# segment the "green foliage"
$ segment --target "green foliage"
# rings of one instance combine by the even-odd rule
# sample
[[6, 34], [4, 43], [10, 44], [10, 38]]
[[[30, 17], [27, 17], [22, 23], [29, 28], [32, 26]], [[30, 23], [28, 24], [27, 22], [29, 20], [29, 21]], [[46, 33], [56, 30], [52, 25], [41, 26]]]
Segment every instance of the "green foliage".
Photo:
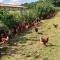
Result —
[[49, 13], [55, 12], [55, 8], [54, 7], [51, 3], [43, 2], [41, 3], [36, 5], [36, 9], [39, 16], [41, 15], [41, 16], [46, 14]]
[[0, 23], [0, 33], [1, 31], [1, 30], [8, 31], [9, 29], [1, 20]]
[[42, 16], [43, 18], [44, 15], [48, 15], [50, 13], [54, 13], [56, 11], [54, 6], [55, 5], [51, 4], [51, 1], [50, 3], [46, 2], [48, 0], [45, 1], [36, 3], [36, 5], [30, 9], [28, 9], [28, 10], [24, 12], [23, 17], [24, 15], [24, 21], [28, 21], [27, 20], [29, 21], [34, 20], [38, 17]]
[[37, 2], [29, 4], [30, 5], [26, 4], [25, 3], [26, 6], [31, 7], [31, 8], [24, 11], [23, 11], [22, 15], [21, 12], [19, 12], [13, 11], [15, 12], [11, 11], [0, 11], [0, 21], [2, 21], [9, 29], [13, 27], [19, 23], [22, 24], [22, 23], [34, 21], [36, 18], [42, 16], [42, 17], [47, 14], [48, 16], [48, 13], [54, 13], [55, 11], [55, 10], [54, 6], [50, 3], [46, 2], [48, 0], [41, 2]]
[[[7, 27], [11, 28], [15, 26], [19, 21], [18, 22], [19, 18], [19, 15], [14, 13], [10, 13], [5, 11], [1, 11], [0, 15], [0, 19]], [[2, 12], [3, 12], [3, 13], [2, 14]]]
[[36, 12], [35, 14], [36, 10], [32, 9], [30, 9], [26, 11], [23, 13], [23, 18], [25, 22], [29, 22], [33, 20], [35, 20], [35, 19], [37, 16]]

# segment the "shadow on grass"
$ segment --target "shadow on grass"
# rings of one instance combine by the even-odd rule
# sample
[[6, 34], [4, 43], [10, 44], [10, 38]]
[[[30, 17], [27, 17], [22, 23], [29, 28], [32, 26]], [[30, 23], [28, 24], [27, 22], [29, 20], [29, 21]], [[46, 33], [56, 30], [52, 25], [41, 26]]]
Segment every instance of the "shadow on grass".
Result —
[[10, 53], [13, 52], [14, 54], [14, 50], [16, 53], [15, 48], [13, 51], [11, 47], [16, 45], [13, 43], [18, 43], [18, 41], [21, 45], [22, 44], [26, 43], [28, 39], [24, 36], [27, 34], [28, 34], [32, 33], [31, 29], [29, 30], [27, 30], [23, 32], [18, 35], [14, 36], [10, 39], [8, 43], [8, 47], [2, 48], [0, 50], [0, 60], [1, 60], [1, 58], [5, 55], [9, 55], [9, 51]]
[[0, 53], [0, 60], [1, 60], [2, 56]]
[[43, 35], [43, 32], [38, 32], [38, 34]]
[[3, 47], [5, 48], [0, 48], [0, 60], [1, 60], [2, 57], [7, 54], [8, 48], [9, 47]]
[[13, 43], [18, 43], [19, 42], [21, 44], [26, 43], [28, 39], [26, 39], [28, 38], [24, 36], [27, 34], [28, 34], [32, 33], [31, 29], [29, 30], [27, 30], [23, 32], [18, 35], [17, 35], [11, 39], [9, 41], [9, 45], [12, 46], [15, 44]]
[[60, 47], [54, 44], [50, 43], [46, 46], [49, 47]]

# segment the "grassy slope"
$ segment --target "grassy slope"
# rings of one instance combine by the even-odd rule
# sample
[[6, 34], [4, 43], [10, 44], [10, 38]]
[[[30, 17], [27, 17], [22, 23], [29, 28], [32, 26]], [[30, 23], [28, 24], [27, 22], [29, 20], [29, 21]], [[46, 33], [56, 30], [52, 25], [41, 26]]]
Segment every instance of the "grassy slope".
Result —
[[[44, 36], [45, 35], [48, 35], [49, 36], [49, 40], [48, 47], [42, 46], [44, 45], [40, 43], [39, 39], [41, 36], [41, 34], [39, 34], [35, 33], [34, 29], [30, 30], [31, 31], [24, 33], [21, 37], [20, 35], [18, 40], [20, 41], [18, 43], [17, 41], [17, 46], [11, 46], [10, 50], [8, 51], [12, 54], [10, 55], [5, 55], [1, 57], [1, 60], [60, 60], [60, 12], [58, 12], [56, 16], [51, 19], [45, 20], [43, 24], [41, 25], [43, 26], [38, 27], [39, 29], [39, 33], [42, 32]], [[53, 23], [55, 23], [59, 25], [57, 29], [56, 30], [53, 26]], [[11, 52], [15, 51], [15, 54], [11, 53]], [[15, 38], [17, 39], [19, 37]]]

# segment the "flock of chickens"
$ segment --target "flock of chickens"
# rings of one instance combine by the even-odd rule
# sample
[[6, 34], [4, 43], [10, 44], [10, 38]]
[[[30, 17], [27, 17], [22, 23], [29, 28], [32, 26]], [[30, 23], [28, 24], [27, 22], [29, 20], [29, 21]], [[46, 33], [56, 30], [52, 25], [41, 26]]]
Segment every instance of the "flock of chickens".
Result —
[[[43, 46], [47, 46], [47, 44], [49, 40], [49, 36], [41, 36], [40, 41], [45, 45]], [[53, 24], [54, 28], [57, 28], [58, 26], [58, 24]], [[38, 32], [38, 28], [36, 26], [35, 28], [35, 32]]]
[[[0, 45], [6, 43], [4, 44], [8, 43], [9, 37], [8, 32], [6, 32], [2, 31], [0, 35]], [[41, 36], [41, 39], [40, 39], [42, 43], [43, 43], [46, 47], [49, 40], [49, 36]], [[58, 24], [53, 24], [53, 25], [56, 29], [58, 26]], [[36, 33], [37, 31], [38, 33], [38, 28], [36, 27], [34, 27]]]

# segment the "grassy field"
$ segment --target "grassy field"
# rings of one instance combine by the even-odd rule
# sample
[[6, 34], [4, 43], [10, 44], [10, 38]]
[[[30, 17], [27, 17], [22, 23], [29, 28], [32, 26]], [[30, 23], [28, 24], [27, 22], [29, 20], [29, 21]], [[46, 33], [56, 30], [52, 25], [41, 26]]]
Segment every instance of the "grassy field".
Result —
[[[32, 29], [28, 31], [27, 31], [20, 35], [15, 37], [16, 38], [11, 39], [11, 43], [12, 45], [9, 46], [8, 50], [6, 50], [6, 54], [7, 53], [9, 54], [0, 56], [0, 60], [60, 60], [60, 12], [58, 12], [55, 17], [54, 17], [50, 19], [44, 20], [42, 25], [38, 27], [39, 30], [37, 34], [34, 30], [35, 29]], [[49, 40], [48, 45], [46, 48], [43, 44], [41, 44], [39, 40], [42, 35], [41, 36], [41, 32], [43, 35], [48, 35], [49, 36]], [[53, 24], [55, 24], [53, 23], [58, 24], [58, 28], [54, 28]], [[14, 41], [15, 41], [13, 45], [12, 43]]]

